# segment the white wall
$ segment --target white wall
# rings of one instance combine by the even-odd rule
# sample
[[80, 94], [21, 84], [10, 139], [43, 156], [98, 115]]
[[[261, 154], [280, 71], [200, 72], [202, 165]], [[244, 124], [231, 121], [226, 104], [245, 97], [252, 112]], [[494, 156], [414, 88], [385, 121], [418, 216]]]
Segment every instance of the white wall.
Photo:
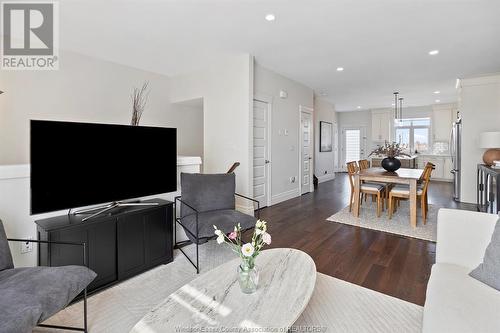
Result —
[[198, 135], [203, 125], [202, 115], [198, 111], [169, 105], [169, 85], [170, 81], [168, 77], [89, 57], [70, 52], [63, 52], [60, 57], [60, 71], [2, 71], [0, 78], [0, 90], [5, 91], [0, 97], [0, 165], [29, 163], [29, 119], [40, 119], [129, 124], [131, 117], [131, 95], [133, 88], [142, 86], [144, 81], [149, 81], [150, 93], [141, 124], [155, 126], [178, 127], [178, 153], [186, 155], [198, 155], [202, 153], [202, 138]]
[[481, 132], [492, 131], [500, 131], [500, 75], [495, 75], [470, 78], [461, 80], [461, 87], [459, 95], [459, 110], [463, 118], [461, 173], [461, 202], [476, 203], [476, 172], [477, 164], [482, 163], [482, 156], [485, 150], [478, 147], [478, 140]]
[[338, 147], [338, 134], [336, 137], [332, 132], [332, 152], [320, 152], [320, 121], [323, 121], [332, 123], [332, 131], [336, 130], [334, 125], [337, 123], [337, 116], [334, 105], [327, 101], [316, 96], [314, 96], [314, 111], [315, 143], [315, 157], [314, 161], [315, 173], [320, 183], [324, 181], [330, 180], [335, 178], [334, 168], [335, 162], [334, 160], [337, 155], [335, 147]]
[[[286, 200], [295, 197], [299, 195], [299, 150], [298, 146], [300, 122], [299, 109], [301, 105], [305, 107], [313, 108], [313, 90], [300, 83], [287, 78], [255, 63], [254, 88], [255, 94], [270, 96], [272, 100], [271, 114], [271, 149], [272, 153], [271, 168], [272, 179], [271, 190], [271, 200], [272, 204]], [[286, 98], [279, 98], [280, 89], [286, 91], [289, 96]], [[289, 177], [295, 177], [296, 181], [292, 183]], [[285, 129], [289, 133], [285, 136]]]
[[170, 95], [173, 103], [203, 98], [204, 125], [203, 130], [204, 146], [203, 151], [204, 163], [203, 171], [207, 173], [225, 173], [234, 162], [238, 161], [242, 164], [235, 170], [237, 191], [243, 194], [252, 196], [252, 189], [253, 153], [252, 144], [253, 134], [250, 130], [253, 125], [252, 111], [253, 91], [253, 57], [247, 54], [242, 54], [225, 58], [206, 69], [198, 72], [171, 78]]

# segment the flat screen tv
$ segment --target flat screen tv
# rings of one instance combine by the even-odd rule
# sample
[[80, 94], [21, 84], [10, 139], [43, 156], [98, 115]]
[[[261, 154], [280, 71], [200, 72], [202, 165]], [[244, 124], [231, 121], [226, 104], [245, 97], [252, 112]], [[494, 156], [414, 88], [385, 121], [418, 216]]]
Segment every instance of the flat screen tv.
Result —
[[152, 195], [176, 191], [176, 163], [177, 157], [176, 128], [168, 128], [103, 124], [31, 120], [31, 213], [36, 214], [59, 210], [137, 198]]

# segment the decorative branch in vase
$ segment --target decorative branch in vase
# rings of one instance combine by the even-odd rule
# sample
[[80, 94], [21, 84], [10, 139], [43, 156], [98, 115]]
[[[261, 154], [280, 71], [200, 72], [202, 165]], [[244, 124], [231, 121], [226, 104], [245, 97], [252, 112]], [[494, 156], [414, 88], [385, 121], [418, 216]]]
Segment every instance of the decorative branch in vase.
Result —
[[388, 171], [393, 172], [397, 170], [401, 167], [401, 162], [395, 157], [402, 156], [411, 157], [410, 155], [403, 152], [408, 149], [406, 145], [394, 142], [390, 143], [386, 141], [383, 146], [379, 146], [369, 154], [368, 158], [373, 155], [380, 155], [387, 156], [382, 160], [381, 165], [384, 169]]
[[141, 89], [135, 87], [131, 96], [133, 104], [132, 117], [131, 121], [131, 125], [138, 126], [148, 100], [149, 94], [148, 85], [149, 87], [149, 82], [145, 81]]
[[236, 253], [240, 257], [242, 262], [238, 267], [238, 279], [240, 287], [243, 293], [249, 294], [254, 293], [257, 289], [259, 277], [259, 272], [255, 264], [255, 260], [265, 245], [271, 245], [271, 235], [267, 231], [267, 221], [257, 220], [252, 237], [251, 242], [247, 243], [243, 243], [242, 238], [242, 231], [239, 223], [235, 226], [233, 231], [227, 235], [214, 225], [215, 233], [217, 236], [217, 243], [220, 244], [225, 243], [229, 245], [232, 251]]

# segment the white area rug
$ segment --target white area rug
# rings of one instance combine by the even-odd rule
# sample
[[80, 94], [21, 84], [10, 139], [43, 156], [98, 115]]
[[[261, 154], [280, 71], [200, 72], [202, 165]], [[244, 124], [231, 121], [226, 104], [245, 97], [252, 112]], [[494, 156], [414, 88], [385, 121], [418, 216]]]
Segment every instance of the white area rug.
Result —
[[[296, 323], [297, 326], [322, 329], [323, 332], [421, 332], [422, 307], [346, 282], [318, 273], [315, 290], [308, 306]], [[163, 265], [92, 296], [88, 300], [89, 332], [126, 333], [148, 312], [170, 294], [196, 277], [196, 271], [180, 252], [176, 251], [174, 262], [167, 265]], [[200, 261], [202, 273], [236, 257], [227, 247], [217, 245], [214, 240], [200, 246]], [[82, 325], [82, 303], [80, 302], [60, 312], [48, 321], [53, 324], [77, 326]], [[33, 332], [48, 332], [46, 329], [38, 328]], [[187, 250], [194, 254], [192, 247]], [[304, 330], [305, 333], [313, 330]]]
[[376, 215], [376, 203], [372, 203], [370, 198], [360, 206], [360, 214], [358, 218], [354, 217], [348, 206], [328, 218], [327, 221], [336, 222], [366, 228], [406, 236], [435, 242], [437, 239], [437, 215], [439, 208], [429, 204], [429, 208], [426, 226], [422, 221], [420, 208], [417, 209], [417, 228], [412, 228], [410, 224], [409, 201], [402, 201], [400, 206], [393, 215], [392, 219], [389, 220], [387, 210], [383, 211], [378, 219]]

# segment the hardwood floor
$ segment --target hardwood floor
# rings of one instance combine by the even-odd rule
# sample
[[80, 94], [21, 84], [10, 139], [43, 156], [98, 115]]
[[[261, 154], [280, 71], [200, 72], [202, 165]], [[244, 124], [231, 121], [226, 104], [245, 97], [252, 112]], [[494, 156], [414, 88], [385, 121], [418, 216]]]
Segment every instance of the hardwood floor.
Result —
[[[261, 218], [268, 221], [269, 231], [273, 238], [272, 247], [289, 247], [303, 250], [313, 258], [319, 272], [347, 281], [420, 305], [424, 305], [426, 288], [432, 265], [435, 261], [435, 243], [337, 223], [330, 223], [324, 220], [348, 205], [350, 190], [347, 175], [339, 172], [335, 180], [321, 183], [316, 191], [261, 210]], [[475, 209], [473, 205], [459, 204], [452, 200], [452, 183], [432, 182], [429, 189], [429, 203], [442, 207], [462, 209]]]

